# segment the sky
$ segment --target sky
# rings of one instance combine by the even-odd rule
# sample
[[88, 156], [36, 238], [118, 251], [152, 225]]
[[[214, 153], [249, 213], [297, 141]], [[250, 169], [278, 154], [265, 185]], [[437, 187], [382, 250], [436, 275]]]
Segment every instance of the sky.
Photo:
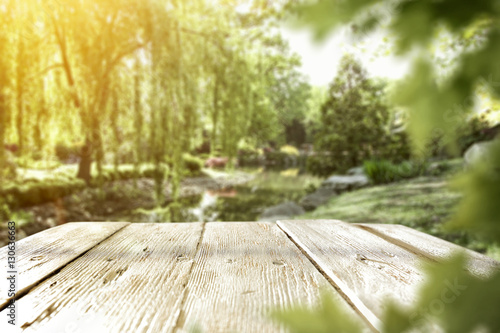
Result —
[[355, 41], [349, 35], [346, 29], [338, 31], [331, 35], [321, 42], [315, 42], [310, 31], [306, 29], [293, 29], [284, 26], [280, 29], [283, 37], [288, 40], [291, 50], [299, 54], [302, 58], [302, 65], [301, 69], [302, 73], [309, 77], [311, 84], [320, 86], [329, 84], [335, 76], [340, 58], [346, 53], [353, 53], [363, 64], [371, 76], [395, 79], [402, 78], [407, 72], [409, 68], [409, 61], [404, 59], [399, 59], [392, 55], [386, 55], [390, 45], [384, 39], [385, 34], [381, 32], [374, 33], [361, 40]]

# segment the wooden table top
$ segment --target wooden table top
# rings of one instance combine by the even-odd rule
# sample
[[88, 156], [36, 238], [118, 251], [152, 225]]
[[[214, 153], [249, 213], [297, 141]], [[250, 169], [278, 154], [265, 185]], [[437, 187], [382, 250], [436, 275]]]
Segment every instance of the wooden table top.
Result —
[[[444, 260], [455, 250], [464, 249], [456, 245], [400, 225], [350, 224], [334, 220], [297, 220], [272, 223], [248, 222], [168, 223], [88, 222], [69, 223], [46, 230], [17, 242], [17, 268], [18, 272], [17, 299], [17, 329], [29, 332], [189, 332], [200, 327], [202, 332], [286, 332], [285, 328], [268, 318], [269, 311], [297, 305], [316, 306], [322, 292], [330, 293], [342, 305], [346, 315], [357, 319], [370, 331], [377, 331], [381, 326], [381, 317], [385, 298], [391, 298], [403, 305], [410, 305], [416, 301], [417, 291], [425, 276], [421, 268], [423, 262]], [[465, 249], [469, 260], [467, 269], [474, 275], [485, 276], [500, 268], [500, 263], [480, 254]], [[3, 278], [0, 287], [0, 308], [4, 319], [9, 300], [6, 283]], [[7, 246], [0, 249], [0, 264], [7, 273]]]

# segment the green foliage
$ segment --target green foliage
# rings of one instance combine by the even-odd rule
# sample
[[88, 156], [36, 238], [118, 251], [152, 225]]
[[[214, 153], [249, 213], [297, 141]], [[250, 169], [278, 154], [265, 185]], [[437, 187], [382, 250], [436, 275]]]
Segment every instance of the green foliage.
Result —
[[11, 212], [8, 204], [4, 200], [1, 196], [0, 199], [0, 219], [3, 221], [8, 221], [11, 219], [10, 214], [11, 216]]
[[336, 302], [334, 302], [328, 293], [323, 292], [321, 298], [321, 306], [314, 310], [303, 307], [298, 307], [278, 312], [273, 313], [272, 317], [283, 324], [293, 333], [328, 333], [332, 332], [347, 333], [361, 332], [361, 327], [359, 323], [354, 320], [341, 309]]
[[358, 166], [365, 160], [381, 154], [388, 136], [389, 114], [389, 109], [384, 99], [384, 84], [370, 80], [359, 62], [351, 56], [346, 55], [341, 60], [338, 75], [330, 86], [327, 99], [321, 109], [321, 125], [316, 133], [315, 150], [330, 152], [330, 162], [334, 168], [331, 172], [344, 172], [349, 168]]
[[[416, 55], [410, 75], [399, 86], [393, 97], [395, 103], [409, 111], [409, 131], [415, 154], [428, 155], [430, 143], [437, 138], [452, 152], [457, 152], [457, 137], [473, 109], [473, 100], [479, 87], [485, 89], [492, 98], [500, 98], [500, 67], [497, 61], [500, 51], [500, 27], [499, 20], [500, 8], [494, 0], [482, 0], [474, 3], [450, 0], [398, 1], [383, 0], [363, 1], [320, 0], [316, 2], [308, 2], [302, 9], [302, 22], [312, 27], [318, 37], [324, 36], [332, 29], [349, 22], [363, 23], [365, 34], [377, 27], [378, 7], [391, 11], [390, 33], [397, 38], [397, 53], [409, 55], [412, 50]], [[447, 264], [437, 265], [427, 272], [429, 277], [416, 307], [407, 311], [393, 306], [386, 314], [387, 332], [417, 331], [431, 331], [427, 314], [433, 303], [440, 304], [442, 311], [430, 313], [447, 332], [469, 332], [479, 330], [497, 332], [500, 328], [497, 311], [484, 311], [484, 309], [500, 309], [500, 273], [483, 281], [469, 276], [464, 269], [464, 258], [456, 258]], [[490, 150], [483, 162], [474, 167], [455, 184], [464, 194], [456, 215], [449, 224], [450, 228], [470, 230], [475, 234], [500, 243], [500, 230], [499, 225], [500, 207], [497, 202], [500, 195], [500, 142]], [[435, 70], [433, 42], [441, 29], [451, 34], [454, 45], [443, 51], [453, 58], [444, 75]], [[457, 280], [463, 289], [456, 288], [451, 302], [447, 283], [454, 284]], [[447, 298], [443, 299], [443, 292], [448, 292]]]
[[23, 207], [41, 204], [52, 201], [83, 189], [85, 185], [84, 181], [77, 179], [60, 178], [56, 179], [53, 179], [41, 181], [36, 179], [30, 180], [25, 180], [21, 183], [17, 183], [2, 187], [0, 190], [0, 196], [3, 196], [7, 198], [7, 204], [12, 207]]
[[[479, 329], [489, 332], [498, 332], [500, 328], [497, 311], [493, 310], [500, 308], [500, 273], [496, 272], [487, 281], [473, 276], [463, 268], [466, 262], [464, 255], [460, 254], [445, 263], [427, 265], [426, 271], [429, 279], [422, 288], [418, 302], [410, 309], [405, 310], [396, 305], [389, 305], [385, 314], [385, 326], [383, 332], [396, 333], [413, 331], [433, 331], [432, 324], [438, 324], [446, 332], [453, 332], [462, 333], [474, 332]], [[481, 307], [477, 308], [480, 303]]]
[[[55, 169], [54, 173], [49, 174], [44, 178], [32, 178], [28, 177], [14, 181], [8, 182], [4, 182], [0, 188], [0, 197], [4, 198], [4, 203], [11, 207], [24, 207], [42, 204], [83, 190], [87, 185], [80, 179], [75, 178], [72, 170], [65, 170]], [[104, 166], [100, 176], [96, 169], [92, 170], [92, 179], [90, 185], [94, 187], [99, 187], [103, 183], [139, 178], [152, 178], [156, 177], [158, 172], [156, 167], [151, 164], [144, 164], [139, 166], [138, 171], [131, 165], [121, 165], [117, 168], [110, 165]], [[164, 165], [164, 169], [168, 170], [168, 166]]]
[[[454, 147], [458, 129], [470, 113], [474, 96], [478, 84], [484, 85], [495, 98], [500, 91], [500, 87], [496, 83], [500, 74], [500, 68], [495, 61], [500, 51], [498, 24], [493, 18], [498, 17], [498, 8], [493, 0], [484, 0], [471, 6], [451, 0], [439, 1], [407, 1], [395, 2], [386, 0], [364, 1], [351, 1], [321, 0], [316, 3], [303, 6], [301, 23], [311, 26], [317, 35], [324, 36], [332, 29], [349, 22], [355, 25], [361, 20], [377, 19], [380, 13], [388, 13], [392, 16], [388, 27], [391, 34], [397, 38], [396, 48], [399, 53], [408, 55], [414, 46], [419, 46], [420, 53], [415, 59], [411, 75], [400, 84], [394, 96], [394, 102], [408, 109], [410, 114], [410, 134], [418, 152], [423, 153], [427, 144], [436, 134], [442, 136], [446, 145]], [[444, 29], [454, 38], [449, 48], [453, 49], [455, 56], [450, 66], [455, 70], [445, 77], [438, 77], [432, 63], [435, 37]], [[362, 33], [368, 33], [379, 25], [366, 25]]]
[[339, 162], [334, 160], [330, 155], [319, 154], [313, 155], [308, 157], [306, 164], [306, 170], [310, 173], [314, 175], [322, 177], [326, 177], [332, 174], [338, 167]]
[[487, 117], [490, 112], [486, 112], [479, 115], [475, 115], [464, 124], [459, 126], [458, 133], [458, 147], [461, 154], [463, 154], [469, 147], [475, 143], [482, 141], [491, 140], [493, 137], [488, 133], [487, 129], [491, 127], [490, 123], [487, 119]]
[[[394, 303], [389, 303], [384, 314], [384, 326], [381, 332], [388, 333], [417, 332], [428, 332], [436, 330], [434, 325], [439, 325], [446, 332], [468, 333], [481, 329], [490, 332], [498, 332], [500, 328], [497, 311], [492, 310], [500, 308], [500, 273], [493, 274], [487, 281], [473, 276], [463, 268], [466, 262], [462, 253], [444, 263], [436, 264], [426, 264], [428, 279], [422, 289], [417, 303], [409, 309], [402, 308]], [[349, 317], [342, 313], [331, 297], [324, 295], [322, 299], [322, 305], [320, 309], [299, 308], [275, 313], [274, 317], [287, 326], [293, 333], [310, 332], [347, 332], [351, 333], [362, 332], [360, 326]], [[481, 304], [481, 310], [476, 309], [476, 304]]]
[[[185, 170], [192, 175], [198, 172], [198, 163], [190, 160], [186, 169], [181, 155], [204, 142], [213, 152], [217, 149], [232, 162], [237, 154], [237, 145], [243, 138], [262, 145], [271, 139], [284, 144], [287, 130], [299, 122], [299, 129], [307, 106], [310, 87], [299, 70], [300, 58], [290, 51], [278, 28], [284, 2], [268, 5], [258, 2], [248, 14], [238, 11], [238, 1], [161, 1], [95, 0], [89, 1], [69, 0], [62, 3], [27, 0], [22, 3], [6, 0], [1, 5], [3, 15], [0, 26], [0, 177], [5, 178], [13, 174], [4, 172], [17, 166], [8, 163], [4, 143], [19, 144], [19, 157], [46, 159], [55, 154], [61, 162], [80, 156], [78, 176], [90, 183], [91, 164], [97, 164], [98, 176], [92, 175], [101, 185], [116, 177], [103, 166], [108, 163], [152, 163], [158, 167], [151, 175], [161, 183], [164, 163], [170, 163], [169, 177], [176, 189]], [[88, 27], [88, 33], [82, 33], [82, 26]]]
[[201, 158], [185, 153], [182, 157], [185, 169], [189, 171], [189, 175], [191, 176], [195, 176], [200, 175], [202, 169], [204, 164], [204, 162]]
[[264, 159], [262, 151], [260, 151], [257, 149], [246, 147], [247, 148], [243, 148], [238, 151], [238, 166], [243, 167], [255, 167], [260, 165], [264, 163]]
[[408, 161], [398, 164], [393, 164], [392, 162], [385, 160], [370, 160], [364, 162], [363, 167], [365, 173], [373, 184], [382, 184], [417, 177], [423, 175], [427, 169], [427, 164], [412, 161]]
[[449, 226], [452, 230], [460, 229], [464, 229], [490, 240], [500, 243], [500, 215], [499, 208], [500, 188], [500, 140], [496, 140], [495, 144], [490, 149], [489, 155], [485, 156], [482, 161], [472, 166], [470, 171], [456, 180], [454, 184], [455, 188], [463, 191], [463, 199], [454, 218], [450, 221]]
[[384, 144], [379, 148], [378, 155], [379, 158], [387, 159], [393, 162], [400, 162], [411, 158], [411, 151], [407, 133], [404, 131], [400, 131], [402, 132], [392, 133], [386, 136]]

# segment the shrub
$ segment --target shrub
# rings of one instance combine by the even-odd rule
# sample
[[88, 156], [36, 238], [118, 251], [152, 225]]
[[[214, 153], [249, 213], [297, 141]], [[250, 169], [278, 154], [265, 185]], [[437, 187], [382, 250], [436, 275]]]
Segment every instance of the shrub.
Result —
[[256, 149], [247, 148], [245, 149], [240, 149], [238, 152], [238, 165], [241, 166], [259, 166], [261, 165], [263, 161], [262, 152], [260, 152]]
[[280, 151], [270, 151], [265, 154], [266, 164], [266, 166], [280, 168], [286, 165], [286, 162], [289, 155]]
[[394, 164], [386, 160], [370, 160], [364, 162], [363, 168], [365, 173], [373, 184], [382, 184], [401, 180], [420, 176], [424, 174], [427, 168], [426, 163], [420, 163], [408, 161], [398, 164]]
[[469, 147], [478, 142], [483, 141], [494, 139], [488, 134], [488, 131], [490, 124], [486, 118], [489, 111], [478, 116], [474, 116], [466, 123], [461, 126], [458, 130], [458, 135], [457, 143], [459, 148], [462, 155]]
[[310, 173], [314, 175], [322, 177], [326, 177], [337, 171], [337, 165], [330, 155], [314, 155], [309, 157], [308, 158], [306, 164], [306, 170]]
[[186, 153], [182, 156], [185, 169], [189, 172], [190, 175], [199, 175], [203, 167], [204, 163], [202, 159], [192, 155]]
[[387, 136], [384, 144], [377, 151], [375, 156], [380, 159], [386, 159], [393, 162], [398, 163], [402, 162], [409, 159], [411, 155], [410, 146], [408, 140], [407, 134], [404, 130]]

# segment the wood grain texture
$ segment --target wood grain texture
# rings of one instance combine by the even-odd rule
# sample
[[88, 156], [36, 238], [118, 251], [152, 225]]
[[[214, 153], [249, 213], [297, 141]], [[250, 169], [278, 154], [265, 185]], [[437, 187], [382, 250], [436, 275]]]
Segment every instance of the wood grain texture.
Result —
[[386, 299], [390, 298], [403, 306], [409, 306], [416, 302], [418, 295], [418, 290], [424, 280], [424, 276], [421, 270], [421, 257], [389, 242], [367, 231], [350, 224], [333, 220], [297, 220], [295, 221], [281, 221], [277, 224], [293, 239], [343, 292], [346, 296], [374, 326], [380, 330]]
[[27, 332], [171, 332], [175, 328], [189, 275], [203, 227], [202, 223], [162, 223], [160, 224], [131, 224], [65, 267], [61, 271], [33, 289], [18, 302], [20, 326]]
[[203, 332], [285, 332], [284, 328], [271, 321], [269, 317], [269, 311], [279, 309], [299, 304], [307, 306], [317, 305], [319, 292], [323, 288], [339, 301], [347, 315], [353, 316], [367, 327], [356, 313], [347, 304], [313, 265], [274, 223], [233, 223], [207, 223], [187, 289], [187, 294], [179, 324], [179, 332], [188, 332], [199, 326]]
[[[22, 294], [51, 274], [110, 236], [130, 223], [122, 222], [106, 222], [102, 223], [82, 222], [69, 223], [45, 230], [16, 242], [17, 267], [18, 277], [17, 293]], [[7, 295], [8, 286], [6, 279], [2, 279], [0, 286], [0, 309], [8, 304], [10, 298]], [[8, 248], [5, 246], [0, 249], [0, 260], [3, 274], [10, 270], [7, 267]]]
[[382, 224], [358, 224], [358, 226], [370, 232], [410, 251], [438, 262], [448, 259], [456, 252], [463, 251], [467, 258], [467, 269], [472, 273], [480, 277], [487, 277], [492, 273], [500, 270], [500, 262], [481, 254], [464, 248], [457, 245], [407, 227], [402, 225]]

